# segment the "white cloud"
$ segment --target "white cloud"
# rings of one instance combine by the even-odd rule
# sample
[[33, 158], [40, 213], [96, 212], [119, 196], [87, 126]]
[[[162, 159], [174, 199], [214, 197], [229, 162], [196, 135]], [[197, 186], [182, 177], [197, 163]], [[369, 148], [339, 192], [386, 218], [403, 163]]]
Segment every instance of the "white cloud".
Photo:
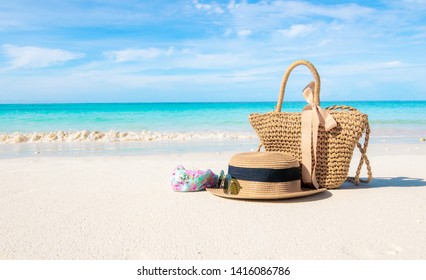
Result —
[[111, 61], [118, 63], [129, 62], [154, 61], [158, 61], [165, 58], [167, 62], [173, 61], [178, 58], [188, 55], [194, 55], [194, 52], [187, 48], [183, 48], [177, 49], [172, 46], [168, 48], [156, 48], [152, 47], [150, 48], [130, 49], [115, 50], [107, 51], [103, 53], [105, 57]]
[[331, 8], [331, 12], [327, 9], [321, 9], [321, 12], [318, 13], [318, 15], [322, 15], [328, 16], [332, 18], [338, 19], [346, 21], [351, 21], [358, 20], [362, 18], [366, 19], [371, 18], [371, 16], [376, 14], [377, 10], [368, 7], [356, 5], [357, 4], [350, 4], [345, 6], [339, 7], [338, 6], [336, 10], [332, 9]]
[[239, 55], [232, 53], [201, 53], [193, 52], [186, 55], [180, 57], [173, 61], [168, 62], [170, 66], [179, 68], [196, 69], [220, 69], [224, 72], [235, 67], [235, 65], [244, 65], [244, 59]]
[[116, 62], [121, 62], [140, 61], [157, 58], [162, 55], [172, 55], [175, 51], [172, 47], [166, 50], [155, 48], [148, 48], [146, 49], [128, 49], [113, 51], [106, 52], [104, 53], [108, 58], [113, 60]]
[[235, 0], [232, 0], [228, 3], [227, 8], [229, 10], [235, 9], [236, 5], [236, 4]]
[[289, 38], [293, 38], [303, 36], [305, 36], [314, 31], [315, 29], [313, 25], [296, 24], [291, 26], [287, 29], [281, 29], [277, 31], [282, 34], [284, 36]]
[[395, 67], [402, 66], [402, 63], [400, 61], [394, 60], [396, 61], [390, 61], [385, 64], [386, 66], [391, 67]]
[[426, 0], [404, 0], [401, 2], [405, 2], [409, 4], [413, 4], [426, 5]]
[[328, 5], [316, 5], [305, 2], [288, 2], [280, 1], [285, 8], [286, 6], [288, 14], [292, 14], [302, 16], [323, 16], [335, 19], [347, 21], [355, 20], [356, 19], [370, 16], [375, 10], [371, 8], [354, 4]]
[[248, 36], [252, 34], [252, 30], [249, 29], [246, 29], [238, 31], [238, 36], [244, 37]]
[[334, 41], [330, 39], [324, 39], [326, 40], [322, 40], [318, 43], [318, 47], [322, 47], [330, 44]]
[[197, 0], [193, 0], [193, 3], [197, 9], [206, 11], [209, 14], [214, 13], [219, 14], [223, 14], [224, 12], [224, 11], [220, 6], [220, 5], [215, 2], [213, 2], [209, 4], [205, 4], [201, 3]]
[[426, 0], [401, 0], [393, 2], [395, 3], [395, 4], [403, 7], [409, 9], [416, 9], [425, 10], [426, 8]]
[[226, 30], [223, 35], [223, 36], [228, 37], [233, 33], [232, 29], [229, 28], [227, 29]]
[[83, 58], [85, 55], [82, 53], [75, 53], [59, 49], [41, 48], [42, 47], [28, 46], [20, 47], [12, 45], [7, 44], [2, 46], [4, 55], [9, 59], [10, 66], [12, 69], [21, 68], [39, 68], [48, 67], [54, 65], [62, 64], [68, 61]]
[[257, 34], [265, 34], [269, 33], [273, 30], [281, 29], [290, 24], [309, 24], [313, 22], [319, 22], [339, 24], [364, 22], [365, 21], [376, 21], [379, 15], [375, 9], [355, 4], [341, 4], [335, 5], [315, 4], [305, 1], [278, 1], [261, 1], [254, 3], [250, 3], [246, 1], [242, 1], [236, 4], [232, 0], [229, 4], [226, 15], [228, 20], [228, 25], [237, 30], [248, 29]]

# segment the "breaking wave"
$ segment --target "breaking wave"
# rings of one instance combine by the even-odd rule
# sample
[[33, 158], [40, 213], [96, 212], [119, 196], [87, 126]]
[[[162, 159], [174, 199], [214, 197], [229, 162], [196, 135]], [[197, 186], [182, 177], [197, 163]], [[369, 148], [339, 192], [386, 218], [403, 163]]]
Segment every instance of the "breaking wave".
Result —
[[134, 142], [152, 141], [171, 140], [215, 140], [238, 139], [251, 139], [256, 138], [254, 134], [247, 133], [227, 132], [154, 132], [150, 131], [132, 132], [121, 132], [111, 131], [107, 132], [82, 130], [73, 132], [61, 131], [44, 133], [40, 132], [26, 133], [22, 133], [18, 132], [6, 134], [0, 134], [0, 143], [31, 143], [40, 142], [44, 143], [55, 142]]

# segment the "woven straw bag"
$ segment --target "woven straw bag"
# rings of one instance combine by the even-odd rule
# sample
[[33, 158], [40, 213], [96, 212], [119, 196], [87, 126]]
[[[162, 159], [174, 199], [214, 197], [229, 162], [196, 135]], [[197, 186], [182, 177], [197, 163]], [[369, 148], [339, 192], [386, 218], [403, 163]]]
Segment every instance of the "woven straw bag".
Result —
[[[361, 182], [366, 183], [371, 182], [372, 176], [370, 164], [366, 155], [370, 131], [367, 115], [349, 106], [332, 106], [325, 109], [320, 108], [320, 78], [316, 69], [311, 63], [305, 60], [299, 60], [292, 63], [283, 76], [277, 105], [275, 111], [263, 114], [256, 113], [250, 114], [249, 119], [261, 142], [259, 149], [263, 145], [266, 151], [277, 151], [292, 154], [302, 165], [302, 181], [306, 184], [313, 184], [316, 188], [323, 187], [330, 189], [340, 187], [347, 179], [357, 185]], [[307, 127], [302, 122], [302, 113], [286, 112], [281, 112], [285, 89], [291, 70], [300, 65], [304, 65], [310, 70], [315, 80], [310, 84], [313, 96], [309, 110], [322, 110], [336, 121], [333, 129], [327, 129], [327, 125], [317, 125], [313, 132], [303, 132]], [[355, 177], [348, 178], [350, 164], [355, 146], [358, 146], [361, 153], [361, 157]], [[368, 177], [365, 181], [360, 178], [361, 167], [366, 162]], [[358, 142], [365, 132], [364, 146]], [[309, 178], [303, 177], [305, 170]]]

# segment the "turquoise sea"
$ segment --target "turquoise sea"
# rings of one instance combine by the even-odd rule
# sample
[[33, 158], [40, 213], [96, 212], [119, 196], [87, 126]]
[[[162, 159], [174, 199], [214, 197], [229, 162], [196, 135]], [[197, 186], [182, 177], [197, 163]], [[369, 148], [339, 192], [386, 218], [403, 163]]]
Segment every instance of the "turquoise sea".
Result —
[[[140, 143], [157, 142], [151, 140], [162, 140], [163, 149], [168, 150], [169, 145], [167, 141], [176, 143], [191, 140], [203, 140], [203, 146], [207, 147], [205, 139], [216, 143], [215, 150], [222, 140], [257, 141], [248, 121], [248, 114], [255, 112], [262, 113], [274, 110], [276, 102], [231, 102], [229, 103], [118, 103], [84, 104], [0, 104], [0, 153], [15, 149], [22, 150], [25, 144], [44, 143], [55, 143], [59, 146], [65, 146], [57, 142], [84, 142], [87, 147], [91, 142], [116, 143], [108, 149], [117, 150], [120, 142], [134, 142], [130, 145], [136, 146]], [[353, 106], [364, 113], [368, 114], [372, 133], [371, 137], [372, 141], [418, 141], [420, 137], [426, 137], [426, 101], [362, 101], [346, 102], [323, 102], [320, 106], [343, 105]], [[300, 112], [306, 102], [284, 102], [282, 111]], [[18, 145], [10, 145], [10, 143], [21, 143]]]

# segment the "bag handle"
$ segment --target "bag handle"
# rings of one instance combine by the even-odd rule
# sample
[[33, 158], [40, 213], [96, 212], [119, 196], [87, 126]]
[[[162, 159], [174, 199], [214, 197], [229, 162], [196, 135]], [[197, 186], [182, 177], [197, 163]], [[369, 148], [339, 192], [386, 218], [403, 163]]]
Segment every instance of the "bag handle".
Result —
[[[369, 123], [367, 118], [364, 130], [365, 134], [364, 139], [364, 145], [361, 145], [361, 143], [357, 142], [357, 146], [361, 154], [361, 157], [354, 177], [348, 177], [346, 181], [358, 185], [361, 183], [367, 183], [371, 182], [373, 178], [372, 171], [369, 160], [367, 156], [367, 150], [369, 141], [370, 131]], [[328, 110], [346, 110], [351, 111], [358, 112], [358, 110], [354, 108], [349, 106], [334, 105], [326, 108]], [[360, 174], [364, 163], [366, 164], [367, 172], [367, 179], [360, 178]]]
[[281, 88], [280, 86], [280, 91], [276, 108], [275, 112], [281, 112], [283, 100], [284, 98], [285, 89], [289, 76], [293, 69], [300, 65], [304, 65], [309, 69], [313, 76], [315, 81], [313, 101], [316, 105], [320, 105], [320, 77], [316, 69], [313, 65], [313, 64], [306, 60], [298, 60], [294, 62], [287, 68], [287, 69], [282, 79]]
[[[361, 153], [361, 158], [359, 163], [358, 166], [355, 177], [348, 177], [347, 180], [348, 181], [356, 185], [359, 185], [359, 183], [370, 183], [373, 177], [372, 172], [369, 160], [367, 157], [367, 150], [369, 138], [370, 130], [369, 123], [367, 122], [365, 130], [364, 146], [362, 146], [358, 141], [357, 146]], [[364, 163], [366, 164], [367, 172], [367, 179], [361, 179], [360, 176], [361, 170]]]

